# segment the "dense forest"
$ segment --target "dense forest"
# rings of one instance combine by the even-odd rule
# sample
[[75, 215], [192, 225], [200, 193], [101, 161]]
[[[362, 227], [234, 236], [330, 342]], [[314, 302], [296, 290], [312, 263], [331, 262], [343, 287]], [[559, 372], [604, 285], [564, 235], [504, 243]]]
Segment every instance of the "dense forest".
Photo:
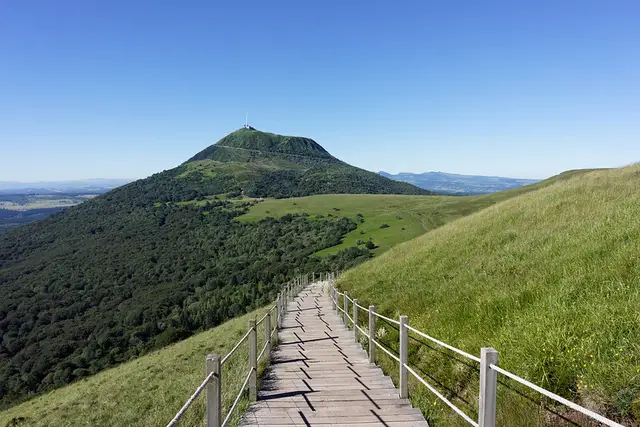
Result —
[[251, 224], [234, 220], [247, 210], [248, 204], [260, 202], [246, 197], [285, 197], [325, 193], [394, 193], [421, 194], [425, 191], [351, 166], [336, 159], [312, 140], [268, 134], [252, 130], [241, 130], [227, 137], [221, 158], [218, 146], [210, 147], [180, 166], [125, 185], [41, 221], [10, 230], [0, 238], [0, 405], [9, 405], [30, 395], [57, 387], [163, 346], [272, 301], [280, 285], [298, 274], [348, 268], [370, 257], [369, 249], [353, 247], [331, 256], [317, 257], [312, 254], [340, 243], [342, 237], [357, 227], [349, 218], [312, 219], [303, 214], [264, 219]]
[[200, 207], [168, 205], [116, 211], [107, 216], [98, 217], [90, 214], [92, 206], [88, 203], [57, 214], [52, 218], [9, 233], [0, 246], [0, 284], [3, 296], [0, 305], [0, 394], [5, 404], [32, 393], [56, 387], [188, 336], [195, 331], [210, 327], [273, 300], [280, 284], [299, 273], [344, 268], [369, 257], [368, 250], [352, 248], [333, 257], [317, 258], [310, 255], [319, 250], [338, 243], [342, 235], [355, 228], [356, 224], [345, 218], [328, 221], [307, 220], [304, 216], [288, 215], [278, 219], [266, 219], [256, 223], [242, 223], [232, 220], [246, 208], [241, 204], [235, 209], [230, 202], [217, 202]]

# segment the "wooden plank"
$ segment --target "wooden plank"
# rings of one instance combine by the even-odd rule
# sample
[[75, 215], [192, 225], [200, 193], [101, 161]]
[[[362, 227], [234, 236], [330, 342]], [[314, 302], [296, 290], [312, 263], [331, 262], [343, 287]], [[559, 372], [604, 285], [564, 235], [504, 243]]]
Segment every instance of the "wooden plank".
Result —
[[272, 350], [271, 363], [261, 379], [261, 389], [258, 393], [258, 401], [251, 404], [242, 419], [241, 426], [329, 426], [334, 425], [360, 427], [386, 426], [393, 427], [429, 427], [419, 410], [412, 407], [407, 399], [401, 399], [390, 377], [384, 375], [380, 368], [369, 362], [369, 357], [354, 339], [353, 332], [342, 324], [342, 317], [333, 313], [330, 299], [326, 295], [326, 281], [312, 284], [287, 303], [285, 316], [281, 321], [282, 328], [278, 331], [278, 347]]

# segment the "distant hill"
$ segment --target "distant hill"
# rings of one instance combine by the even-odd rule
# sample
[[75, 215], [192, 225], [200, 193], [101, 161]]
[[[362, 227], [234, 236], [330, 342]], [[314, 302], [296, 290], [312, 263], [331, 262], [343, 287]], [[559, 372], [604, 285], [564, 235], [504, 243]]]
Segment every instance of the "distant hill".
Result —
[[484, 194], [511, 189], [538, 182], [540, 180], [499, 177], [495, 176], [479, 176], [454, 174], [441, 172], [407, 173], [403, 172], [396, 174], [391, 174], [380, 170], [379, 174], [391, 179], [412, 184], [421, 188], [442, 194], [463, 195], [469, 195]]
[[130, 182], [134, 180], [131, 179], [89, 179], [85, 180], [53, 181], [28, 182], [8, 181], [0, 181], [0, 195], [7, 194], [15, 195], [40, 194], [38, 195], [65, 193], [80, 193], [84, 194], [91, 193], [103, 193]]
[[429, 195], [427, 191], [349, 165], [335, 158], [312, 139], [271, 134], [251, 129], [239, 129], [177, 167], [125, 185], [37, 222], [12, 229], [0, 236], [0, 404], [12, 404], [31, 395], [56, 388], [218, 324], [276, 298], [277, 285], [302, 272], [345, 269], [372, 256], [369, 249], [352, 247], [321, 258], [313, 254], [341, 243], [341, 238], [358, 226], [352, 219], [338, 216], [312, 220], [302, 213], [248, 223], [235, 220], [262, 197], [285, 197], [332, 193], [404, 194]]

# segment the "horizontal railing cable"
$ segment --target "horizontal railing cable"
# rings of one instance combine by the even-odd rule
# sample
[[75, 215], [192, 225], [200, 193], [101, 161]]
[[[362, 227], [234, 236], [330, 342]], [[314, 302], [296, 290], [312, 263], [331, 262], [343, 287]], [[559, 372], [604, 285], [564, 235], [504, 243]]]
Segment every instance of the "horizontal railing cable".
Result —
[[354, 321], [352, 317], [347, 313], [346, 314], [347, 318], [352, 322], [350, 323], [354, 323]]
[[378, 317], [383, 319], [389, 322], [393, 323], [397, 325], [400, 325], [400, 322], [396, 320], [389, 318], [380, 314], [376, 312], [373, 313], [373, 314]]
[[172, 427], [176, 425], [176, 424], [182, 417], [186, 411], [191, 405], [196, 398], [197, 398], [207, 385], [208, 383], [216, 373], [212, 371], [204, 380], [201, 384], [189, 398], [183, 406], [178, 412], [175, 416], [167, 425], [167, 427]]
[[477, 362], [479, 362], [482, 360], [480, 358], [465, 352], [428, 335], [406, 324], [407, 329], [417, 334], [422, 337], [427, 339], [439, 345], [457, 353], [461, 355]]
[[432, 386], [419, 376], [411, 367], [404, 363], [404, 367], [419, 381], [425, 386], [442, 401], [446, 404], [466, 421], [475, 427], [478, 427], [478, 423], [474, 421], [466, 414], [452, 403]]
[[232, 416], [235, 409], [239, 402], [251, 376], [253, 372], [253, 369], [250, 369], [249, 373], [246, 378], [234, 402], [230, 408], [228, 413], [224, 421], [222, 422], [221, 427], [225, 427]]
[[258, 361], [261, 360], [261, 359], [265, 352], [269, 343], [267, 340], [264, 345], [257, 358]]
[[534, 384], [516, 375], [493, 364], [488, 366], [495, 371], [504, 375], [511, 379], [536, 391], [571, 408], [598, 421], [603, 424], [613, 427], [624, 427], [624, 426], [606, 418], [573, 402]]
[[368, 338], [369, 338], [369, 336], [368, 332], [365, 332], [365, 330], [359, 326], [357, 324], [356, 326], [360, 332], [361, 333]]
[[386, 348], [381, 344], [375, 340], [373, 340], [373, 343], [386, 353], [388, 355], [392, 358], [398, 362], [400, 362], [400, 359]]
[[356, 306], [364, 311], [368, 311], [369, 309], [366, 307], [364, 307], [356, 303], [355, 302], [355, 306]]
[[256, 325], [258, 325], [262, 323], [265, 320], [268, 315], [270, 315], [274, 308], [276, 308], [275, 304], [274, 306], [269, 309], [265, 315], [256, 322]]
[[253, 329], [254, 328], [250, 329], [249, 330], [243, 337], [234, 347], [221, 361], [221, 365], [225, 365], [224, 364], [233, 354], [240, 346], [249, 336]]

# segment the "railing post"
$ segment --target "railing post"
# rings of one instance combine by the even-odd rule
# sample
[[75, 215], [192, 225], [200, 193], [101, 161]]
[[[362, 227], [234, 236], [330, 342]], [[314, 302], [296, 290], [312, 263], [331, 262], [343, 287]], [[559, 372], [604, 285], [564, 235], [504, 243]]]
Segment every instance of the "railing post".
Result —
[[215, 372], [215, 374], [206, 386], [206, 427], [220, 427], [222, 419], [221, 414], [221, 360], [219, 355], [210, 355], [212, 354], [206, 356], [206, 375], [208, 376], [211, 372]]
[[253, 402], [257, 400], [257, 336], [256, 323], [255, 319], [251, 319], [253, 320], [249, 320], [249, 325], [250, 331], [248, 345], [249, 343], [249, 364], [248, 364], [250, 372], [251, 372], [249, 382], [249, 399]]
[[343, 316], [343, 320], [345, 325], [349, 330], [348, 319], [348, 294], [346, 290], [344, 291], [343, 300], [343, 309], [344, 311]]
[[336, 310], [336, 295], [335, 288], [331, 287], [330, 288], [330, 292], [332, 304], [332, 309]]
[[282, 303], [281, 302], [281, 293], [278, 293], [277, 301], [276, 306], [276, 324], [278, 329], [282, 328], [281, 327], [281, 307]]
[[408, 398], [408, 372], [405, 366], [408, 360], [408, 331], [406, 327], [408, 318], [405, 316], [400, 316], [400, 322], [399, 331], [400, 335], [399, 339], [400, 349], [399, 353], [400, 355], [400, 367], [399, 396], [402, 400]]
[[353, 326], [353, 332], [354, 340], [357, 344], [358, 342], [358, 326], [357, 328], [358, 322], [358, 316], [357, 299], [353, 298], [353, 321], [354, 325]]
[[375, 364], [376, 362], [376, 350], [374, 341], [375, 337], [375, 308], [372, 304], [369, 307], [369, 362]]
[[266, 315], [265, 322], [265, 341], [266, 345], [265, 354], [265, 359], [268, 363], [270, 361], [271, 349], [271, 314], [269, 311]]
[[497, 372], [491, 369], [490, 366], [492, 364], [497, 366], [498, 362], [498, 352], [492, 348], [481, 348], [480, 377], [480, 388], [478, 414], [478, 423], [479, 427], [495, 427], [496, 423], [497, 382]]
[[283, 308], [283, 313], [285, 313], [287, 309], [289, 295], [288, 297], [288, 285], [285, 285], [285, 286], [283, 290], [283, 305], [282, 310]]

